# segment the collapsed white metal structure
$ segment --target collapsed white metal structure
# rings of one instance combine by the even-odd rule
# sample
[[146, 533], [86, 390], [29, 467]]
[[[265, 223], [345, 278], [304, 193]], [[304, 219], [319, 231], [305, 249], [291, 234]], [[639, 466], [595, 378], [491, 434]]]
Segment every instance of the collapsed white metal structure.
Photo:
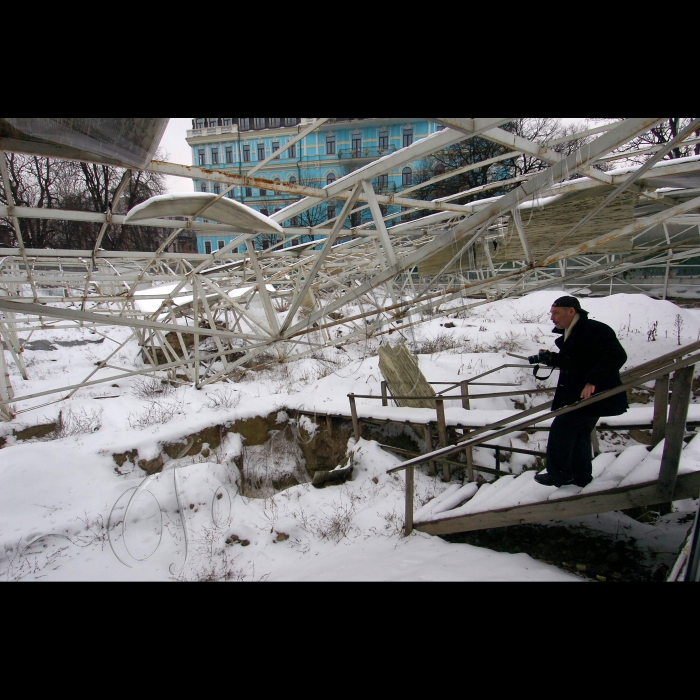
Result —
[[[280, 183], [214, 170], [150, 161], [168, 120], [121, 120], [145, 123], [119, 134], [133, 147], [109, 149], [85, 140], [67, 142], [43, 132], [37, 138], [24, 138], [33, 126], [0, 134], [0, 167], [6, 193], [11, 193], [5, 150], [109, 164], [181, 177], [204, 179], [224, 184], [221, 194], [192, 196], [148, 203], [125, 217], [107, 211], [102, 214], [0, 205], [0, 216], [12, 218], [18, 247], [0, 250], [0, 336], [25, 379], [17, 315], [21, 315], [23, 332], [31, 329], [124, 326], [133, 329], [149, 366], [140, 370], [116, 364], [120, 346], [79, 384], [28, 396], [16, 396], [0, 351], [0, 419], [11, 420], [13, 402], [45, 396], [63, 401], [81, 388], [139, 374], [166, 372], [171, 380], [202, 386], [234, 377], [250, 365], [290, 361], [409, 327], [450, 302], [450, 313], [528, 290], [571, 284], [584, 285], [650, 267], [666, 269], [666, 288], [671, 268], [700, 255], [700, 157], [668, 161], [663, 158], [677, 145], [692, 143], [700, 123], [697, 119], [668, 144], [638, 153], [648, 157], [644, 165], [605, 173], [599, 165], [629, 158], [618, 150], [661, 122], [663, 118], [632, 118], [569, 136], [566, 140], [586, 139], [588, 143], [570, 156], [501, 129], [514, 118], [436, 118], [447, 128], [402, 150], [382, 158], [321, 189]], [[427, 182], [390, 197], [376, 192], [371, 182], [381, 175], [477, 136], [505, 146], [509, 152], [497, 161], [523, 154], [537, 158], [548, 167], [531, 175], [428, 202], [414, 196]], [[102, 223], [101, 233], [93, 250], [33, 250], [23, 246], [22, 221], [33, 218]], [[150, 253], [102, 251], [103, 235], [108, 225], [146, 225], [172, 229], [171, 237]], [[266, 221], [229, 208], [237, 203], [223, 199], [234, 187], [252, 187], [296, 195], [302, 198]], [[233, 243], [207, 256], [167, 252], [183, 227], [199, 232], [235, 235]], [[324, 201], [339, 200], [344, 205], [339, 217], [311, 230], [278, 226]], [[515, 187], [509, 194], [464, 205], [457, 201], [510, 183]], [[349, 230], [344, 227], [358, 205], [370, 210], [374, 222]], [[384, 216], [383, 208], [390, 205], [422, 217], [387, 226], [397, 215]], [[266, 250], [256, 250], [251, 240], [276, 231], [281, 242]], [[477, 163], [433, 178], [435, 183], [486, 164]], [[284, 248], [284, 240], [315, 235], [315, 242]], [[77, 122], [90, 120], [0, 120], [4, 122]], [[300, 138], [327, 121], [319, 118]]]

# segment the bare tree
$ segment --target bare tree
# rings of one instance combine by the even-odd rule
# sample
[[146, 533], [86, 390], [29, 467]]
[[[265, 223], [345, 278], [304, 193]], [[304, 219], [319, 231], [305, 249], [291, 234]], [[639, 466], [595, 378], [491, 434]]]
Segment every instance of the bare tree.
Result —
[[[619, 153], [630, 153], [628, 161], [635, 163], [645, 163], [647, 157], [643, 154], [635, 154], [634, 152], [642, 149], [646, 149], [667, 144], [677, 137], [680, 132], [692, 122], [695, 118], [668, 118], [655, 127], [614, 152]], [[700, 130], [696, 130], [692, 140], [698, 142], [682, 145], [678, 145], [666, 155], [664, 159], [678, 159], [696, 155], [700, 155]], [[598, 118], [593, 121], [602, 122], [607, 122], [611, 120], [619, 120], [625, 118]]]
[[[13, 153], [8, 153], [6, 159], [9, 175], [11, 200], [19, 207], [54, 209], [62, 207], [71, 181], [75, 175], [75, 164], [63, 161], [58, 161]], [[39, 219], [22, 219], [21, 224], [22, 235], [25, 245], [29, 248], [39, 248], [52, 247], [60, 233], [62, 222]], [[7, 204], [9, 200], [4, 188], [4, 183], [0, 179], [0, 201]], [[14, 231], [9, 218], [4, 218], [3, 223]]]
[[[534, 156], [525, 154], [506, 157], [513, 150], [483, 138], [475, 138], [460, 143], [434, 155], [422, 165], [421, 179], [425, 182], [445, 173], [473, 165], [478, 166], [454, 177], [429, 185], [421, 190], [422, 198], [441, 198], [474, 189], [474, 193], [458, 201], [464, 203], [505, 194], [519, 185], [508, 181], [549, 168], [550, 164]], [[549, 147], [565, 156], [579, 149], [587, 139], [575, 138], [571, 140], [565, 138], [581, 130], [581, 125], [564, 125], [561, 119], [543, 118], [526, 118], [503, 125], [503, 129], [528, 140], [546, 146], [562, 139], [567, 139]], [[498, 159], [495, 163], [484, 165], [477, 164]]]
[[[11, 153], [6, 156], [10, 178], [11, 196], [17, 206], [38, 208], [124, 214], [138, 204], [165, 191], [164, 177], [151, 173], [134, 170], [118, 202], [114, 201], [121, 181], [127, 171], [115, 167], [72, 162]], [[21, 226], [25, 246], [32, 248], [58, 248], [91, 249], [96, 243], [102, 225], [94, 223], [46, 220], [42, 219], [21, 219]], [[144, 251], [153, 250], [166, 234], [165, 230], [140, 227], [127, 227], [112, 225], [108, 228], [101, 244], [105, 249]], [[0, 182], [0, 202], [8, 202], [4, 190]], [[9, 225], [7, 218], [3, 223]]]

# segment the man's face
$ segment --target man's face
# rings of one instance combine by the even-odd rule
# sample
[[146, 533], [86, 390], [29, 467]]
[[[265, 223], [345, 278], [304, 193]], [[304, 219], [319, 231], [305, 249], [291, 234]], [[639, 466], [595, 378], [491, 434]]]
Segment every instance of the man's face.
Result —
[[568, 330], [577, 314], [576, 310], [572, 308], [553, 306], [551, 310], [551, 320], [559, 330]]

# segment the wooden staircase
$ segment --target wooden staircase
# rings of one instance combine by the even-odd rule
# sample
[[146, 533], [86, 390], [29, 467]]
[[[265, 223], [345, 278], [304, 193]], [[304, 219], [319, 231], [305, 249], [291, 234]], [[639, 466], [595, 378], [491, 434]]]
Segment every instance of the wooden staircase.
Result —
[[[700, 341], [623, 373], [623, 386], [547, 414], [552, 403], [531, 409], [463, 436], [458, 442], [409, 460], [387, 473], [406, 472], [406, 510], [405, 529], [407, 536], [415, 529], [434, 535], [450, 534], [601, 513], [694, 498], [700, 494], [700, 438], [696, 438], [689, 447], [685, 445], [689, 406], [691, 401], [695, 367], [700, 361]], [[594, 482], [583, 489], [573, 486], [557, 489], [540, 485], [534, 480], [535, 472], [528, 472], [520, 476], [506, 476], [493, 483], [481, 486], [471, 481], [463, 486], [455, 485], [415, 513], [415, 468], [424, 463], [444, 461], [451, 456], [556, 417], [596, 403], [606, 398], [656, 381], [652, 452], [643, 446], [632, 447], [619, 455], [601, 454], [594, 462]], [[670, 377], [673, 376], [673, 389], [669, 405]]]
[[[507, 476], [491, 484], [454, 486], [418, 511], [414, 517], [415, 529], [434, 535], [443, 535], [587, 515], [649, 505], [661, 501], [657, 479], [665, 448], [665, 441], [650, 453], [645, 446], [631, 447], [618, 456], [614, 454], [601, 454], [594, 462], [594, 482], [584, 489], [571, 485], [560, 489], [542, 486], [534, 481], [535, 472], [531, 471], [518, 476]], [[687, 457], [682, 458], [672, 500], [695, 498], [700, 494], [700, 436], [686, 449]]]

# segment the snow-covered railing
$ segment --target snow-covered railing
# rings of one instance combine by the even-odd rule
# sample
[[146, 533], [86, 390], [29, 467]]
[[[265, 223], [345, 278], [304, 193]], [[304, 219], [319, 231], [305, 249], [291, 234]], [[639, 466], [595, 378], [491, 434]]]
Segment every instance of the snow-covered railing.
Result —
[[[440, 382], [427, 382], [432, 386], [447, 386], [434, 396], [391, 396], [388, 382], [383, 381], [381, 385], [382, 396], [348, 394], [356, 441], [361, 438], [361, 428], [356, 403], [357, 399], [382, 401], [382, 407], [388, 407], [390, 398], [396, 401], [407, 400], [421, 400], [434, 401], [436, 406], [438, 434], [440, 447], [447, 447], [447, 427], [444, 402], [461, 401], [464, 410], [471, 410], [471, 400], [483, 399], [504, 398], [549, 393], [553, 393], [556, 389], [535, 389], [473, 395], [470, 391], [470, 387], [479, 386], [502, 387], [513, 387], [519, 385], [511, 384], [479, 382], [479, 380], [506, 369], [532, 369], [531, 365], [505, 364], [458, 383]], [[473, 450], [468, 447], [466, 453], [469, 478], [473, 481], [474, 475]], [[425, 434], [428, 452], [432, 452], [432, 435], [429, 426]], [[448, 462], [443, 461], [443, 478], [448, 481], [450, 477]], [[434, 476], [437, 472], [436, 463], [430, 460], [430, 473]], [[457, 389], [461, 390], [459, 395], [446, 396], [447, 393]]]

